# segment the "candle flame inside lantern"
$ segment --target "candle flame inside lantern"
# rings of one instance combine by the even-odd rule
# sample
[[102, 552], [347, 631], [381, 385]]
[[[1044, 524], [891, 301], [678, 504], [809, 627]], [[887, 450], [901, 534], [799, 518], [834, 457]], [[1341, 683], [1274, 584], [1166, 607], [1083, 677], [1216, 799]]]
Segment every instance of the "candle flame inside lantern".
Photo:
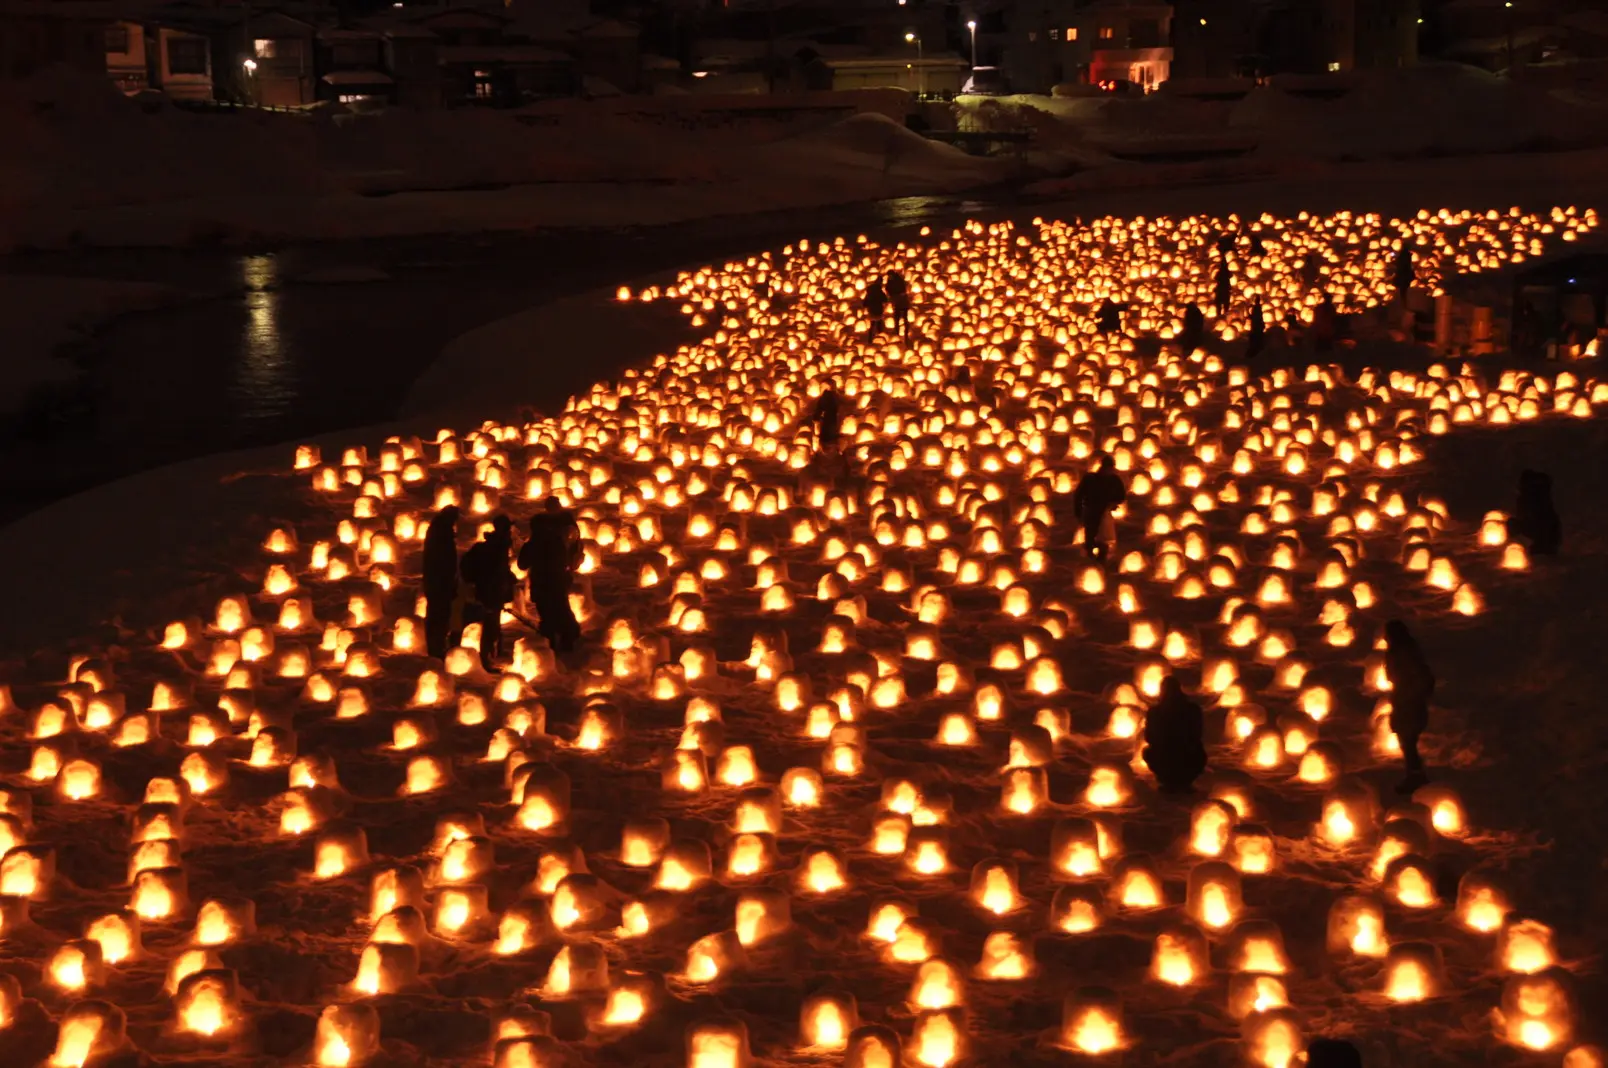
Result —
[[913, 1057], [916, 1063], [927, 1068], [946, 1068], [960, 1057], [963, 1037], [953, 1018], [947, 1013], [936, 1012], [919, 1017], [912, 1037]]
[[1123, 1034], [1120, 1022], [1115, 1014], [1100, 1006], [1086, 1006], [1067, 1020], [1063, 1028], [1063, 1037], [1067, 1046], [1080, 1052], [1093, 1055], [1105, 1054], [1121, 1049], [1123, 1042]]

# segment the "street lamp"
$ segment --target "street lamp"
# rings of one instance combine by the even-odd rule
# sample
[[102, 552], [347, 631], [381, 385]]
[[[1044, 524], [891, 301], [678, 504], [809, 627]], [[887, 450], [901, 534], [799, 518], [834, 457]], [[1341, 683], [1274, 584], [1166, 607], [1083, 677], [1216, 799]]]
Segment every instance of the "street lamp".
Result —
[[905, 34], [906, 43], [915, 43], [918, 54], [918, 97], [924, 96], [924, 63], [923, 44], [920, 36], [912, 30]]
[[255, 59], [249, 57], [243, 60], [243, 67], [248, 74], [255, 74], [258, 65]]
[[967, 22], [967, 27], [970, 32], [971, 38], [971, 65], [974, 71], [977, 66], [977, 28], [978, 24], [976, 20], [972, 19]]

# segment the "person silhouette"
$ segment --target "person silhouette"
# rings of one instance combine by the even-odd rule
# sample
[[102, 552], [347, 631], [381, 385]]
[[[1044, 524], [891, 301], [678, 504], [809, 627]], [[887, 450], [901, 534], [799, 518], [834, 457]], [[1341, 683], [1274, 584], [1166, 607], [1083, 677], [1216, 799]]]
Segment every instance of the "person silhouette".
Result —
[[501, 657], [501, 619], [503, 608], [513, 596], [514, 580], [509, 564], [512, 547], [512, 523], [506, 515], [498, 515], [493, 520], [491, 529], [465, 553], [460, 565], [461, 576], [471, 585], [476, 617], [481, 624], [480, 657], [484, 670], [493, 671]]
[[864, 303], [871, 325], [871, 334], [876, 335], [886, 324], [886, 313], [888, 302], [888, 296], [880, 277], [873, 277], [867, 285], [864, 296]]
[[1430, 700], [1437, 682], [1418, 643], [1403, 621], [1394, 618], [1385, 624], [1385, 673], [1390, 683], [1390, 726], [1397, 737], [1402, 751], [1406, 777], [1397, 788], [1397, 793], [1411, 793], [1428, 780], [1418, 747], [1421, 735], [1427, 727]]
[[538, 614], [538, 631], [556, 652], [567, 652], [573, 649], [580, 636], [580, 627], [570, 602], [572, 575], [580, 554], [580, 531], [574, 515], [563, 507], [558, 498], [549, 496], [544, 503], [544, 510], [529, 519], [529, 539], [520, 549], [517, 563], [526, 572], [530, 599]]
[[834, 387], [829, 385], [822, 390], [811, 418], [817, 425], [818, 446], [821, 451], [835, 451], [840, 443], [841, 429], [840, 399]]
[[1102, 453], [1094, 461], [1093, 469], [1081, 479], [1073, 494], [1072, 507], [1082, 526], [1085, 550], [1095, 559], [1104, 559], [1115, 539], [1111, 512], [1126, 499], [1126, 489], [1120, 476], [1112, 470], [1110, 457]]
[[1561, 522], [1553, 503], [1551, 477], [1543, 472], [1526, 469], [1520, 473], [1518, 497], [1513, 517], [1509, 524], [1511, 532], [1529, 541], [1531, 553], [1544, 556], [1556, 555], [1561, 547]]
[[456, 505], [448, 505], [437, 511], [428, 524], [423, 546], [422, 585], [426, 603], [425, 631], [427, 655], [438, 659], [444, 658], [450, 645], [455, 645], [453, 609], [458, 587], [458, 557], [456, 543], [456, 526], [461, 513]]
[[1168, 676], [1162, 683], [1159, 699], [1146, 714], [1142, 758], [1164, 793], [1188, 793], [1206, 766], [1207, 756], [1203, 741], [1203, 714], [1200, 706], [1186, 698], [1176, 677]]
[[902, 336], [907, 336], [910, 322], [911, 304], [911, 296], [908, 283], [902, 271], [893, 270], [887, 273], [885, 283], [885, 291], [890, 302]]

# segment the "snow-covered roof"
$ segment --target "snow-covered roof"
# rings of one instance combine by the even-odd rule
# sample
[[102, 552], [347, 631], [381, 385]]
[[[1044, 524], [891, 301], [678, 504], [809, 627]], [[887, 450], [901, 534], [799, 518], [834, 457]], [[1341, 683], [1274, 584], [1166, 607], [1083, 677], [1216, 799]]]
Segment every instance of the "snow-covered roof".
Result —
[[339, 70], [325, 73], [320, 80], [334, 86], [369, 86], [393, 84], [393, 79], [387, 73], [371, 70]]
[[567, 65], [572, 62], [571, 57], [559, 52], [533, 45], [476, 45], [444, 46], [438, 49], [438, 57], [443, 62], [489, 62]]
[[1596, 36], [1608, 37], [1608, 11], [1581, 10], [1561, 15], [1558, 21], [1561, 25], [1567, 28], [1581, 31]]

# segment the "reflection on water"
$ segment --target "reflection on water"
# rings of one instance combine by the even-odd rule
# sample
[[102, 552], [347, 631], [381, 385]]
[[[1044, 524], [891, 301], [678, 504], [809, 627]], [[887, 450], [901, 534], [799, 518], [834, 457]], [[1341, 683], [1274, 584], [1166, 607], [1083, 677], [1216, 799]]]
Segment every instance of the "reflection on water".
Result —
[[281, 299], [277, 257], [266, 255], [249, 255], [240, 258], [246, 317], [240, 341], [237, 371], [229, 391], [237, 417], [246, 422], [273, 421], [288, 412], [296, 397], [296, 377], [292, 362], [286, 353], [279, 323]]

